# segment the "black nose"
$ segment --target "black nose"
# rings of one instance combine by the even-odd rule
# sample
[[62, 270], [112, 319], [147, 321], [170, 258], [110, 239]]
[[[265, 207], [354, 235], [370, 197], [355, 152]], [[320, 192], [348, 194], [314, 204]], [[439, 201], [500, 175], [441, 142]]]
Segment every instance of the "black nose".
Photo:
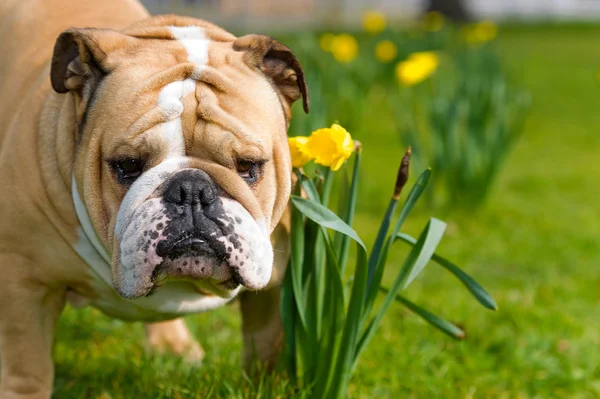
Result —
[[165, 187], [163, 196], [166, 201], [179, 205], [188, 204], [196, 205], [199, 204], [207, 205], [213, 202], [217, 196], [216, 186], [212, 179], [203, 171], [196, 169], [186, 169], [173, 175], [164, 183]]

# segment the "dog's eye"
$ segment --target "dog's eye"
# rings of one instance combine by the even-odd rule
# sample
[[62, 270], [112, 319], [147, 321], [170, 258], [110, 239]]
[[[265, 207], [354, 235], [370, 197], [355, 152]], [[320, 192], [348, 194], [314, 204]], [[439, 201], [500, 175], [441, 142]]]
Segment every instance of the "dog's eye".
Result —
[[143, 164], [141, 160], [133, 158], [126, 158], [113, 163], [113, 167], [115, 170], [120, 181], [124, 183], [132, 183], [135, 179], [141, 175], [143, 168]]
[[255, 162], [247, 160], [238, 160], [237, 165], [237, 171], [239, 175], [249, 183], [253, 183], [257, 180], [258, 176], [258, 170], [260, 165]]

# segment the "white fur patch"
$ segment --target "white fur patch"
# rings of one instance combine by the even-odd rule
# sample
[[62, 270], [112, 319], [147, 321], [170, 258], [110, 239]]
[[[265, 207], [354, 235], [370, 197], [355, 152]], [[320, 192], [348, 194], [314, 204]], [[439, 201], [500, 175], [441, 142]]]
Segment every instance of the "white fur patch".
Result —
[[188, 160], [184, 157], [174, 157], [167, 159], [158, 165], [143, 173], [132, 185], [125, 196], [121, 204], [117, 217], [115, 228], [115, 234], [118, 239], [121, 240], [137, 208], [143, 204], [170, 175], [175, 172], [188, 166]]
[[160, 91], [157, 106], [162, 109], [169, 121], [160, 124], [161, 134], [168, 148], [168, 157], [181, 156], [185, 156], [185, 143], [181, 118], [184, 107], [182, 102], [184, 97], [195, 90], [195, 80], [189, 78], [182, 81], [177, 81], [169, 83]]
[[189, 60], [197, 65], [197, 70], [200, 71], [208, 64], [208, 47], [211, 40], [208, 40], [204, 28], [192, 26], [186, 27], [179, 27], [171, 26], [169, 28], [173, 37], [180, 41], [186, 50], [187, 51]]
[[[86, 206], [82, 199], [78, 190], [78, 186], [75, 177], [75, 173], [72, 176], [72, 197], [76, 213], [81, 225], [82, 231], [78, 231], [79, 235], [88, 237], [87, 244], [85, 252], [91, 253], [88, 246], [93, 250], [94, 254], [106, 263], [110, 263], [110, 257], [106, 249], [98, 237], [94, 228]], [[95, 260], [94, 264], [98, 264]]]
[[226, 245], [229, 266], [240, 276], [246, 287], [253, 290], [263, 289], [269, 282], [271, 277], [273, 262], [273, 249], [264, 222], [254, 220], [247, 210], [237, 201], [227, 198], [222, 198], [225, 214], [233, 219], [235, 223], [234, 235], [224, 236], [218, 240]]

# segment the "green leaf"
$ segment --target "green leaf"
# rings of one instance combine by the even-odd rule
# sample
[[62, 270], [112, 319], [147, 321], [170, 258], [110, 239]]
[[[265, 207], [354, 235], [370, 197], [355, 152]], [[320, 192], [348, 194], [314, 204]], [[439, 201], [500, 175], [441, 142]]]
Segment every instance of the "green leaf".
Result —
[[[414, 313], [433, 326], [437, 328], [451, 337], [460, 340], [465, 338], [465, 334], [464, 331], [452, 323], [422, 308], [400, 295], [396, 295], [395, 300], [401, 303]], [[380, 291], [385, 293], [389, 292], [388, 288], [380, 287]]]
[[340, 352], [334, 367], [336, 371], [329, 390], [324, 398], [340, 398], [342, 393], [342, 388], [347, 386], [355, 360], [356, 343], [362, 323], [361, 323], [363, 314], [364, 298], [366, 292], [367, 262], [366, 252], [363, 248], [358, 248], [357, 260], [352, 288], [347, 314], [346, 321], [342, 335], [342, 340], [340, 346]]
[[[485, 307], [491, 310], [497, 310], [498, 308], [497, 304], [491, 295], [478, 283], [470, 276], [459, 268], [459, 267], [442, 257], [435, 254], [432, 257], [433, 260], [456, 276], [476, 299]], [[394, 237], [412, 245], [416, 245], [416, 240], [408, 234], [400, 233]]]
[[324, 167], [324, 179], [321, 192], [321, 204], [326, 207], [328, 206], [330, 196], [334, 178], [334, 172], [328, 167]]
[[[387, 244], [384, 248], [384, 244], [398, 201], [392, 198], [389, 203], [379, 228], [371, 253], [369, 257], [368, 266], [367, 291], [367, 297], [373, 297], [377, 296], [371, 291], [371, 287], [378, 285], [384, 270], [378, 269], [381, 264], [380, 259], [387, 254], [388, 248]], [[375, 282], [372, 281], [375, 277]]]
[[[327, 289], [325, 292], [325, 305], [326, 313], [322, 314], [323, 320], [323, 334], [320, 343], [320, 352], [316, 367], [316, 381], [312, 391], [313, 397], [323, 397], [328, 388], [331, 384], [334, 376], [337, 372], [336, 368], [331, 367], [337, 357], [340, 348], [341, 334], [338, 333], [343, 326], [345, 318], [344, 306], [345, 302], [344, 297], [344, 290], [342, 277], [340, 273], [340, 266], [330, 240], [324, 228], [322, 228], [326, 248], [327, 258], [326, 273], [325, 278]], [[328, 358], [330, 362], [321, 361]]]
[[291, 222], [291, 240], [290, 267], [291, 283], [294, 295], [296, 306], [302, 327], [306, 330], [307, 326], [305, 311], [305, 299], [303, 289], [303, 270], [304, 260], [305, 242], [304, 221], [301, 213], [292, 209]]
[[308, 218], [321, 226], [347, 235], [355, 241], [366, 251], [365, 245], [355, 231], [342, 220], [333, 212], [324, 206], [313, 200], [302, 198], [296, 195], [292, 195], [291, 200], [295, 207]]
[[[389, 204], [381, 224], [369, 261], [369, 275], [364, 316], [363, 321], [363, 326], [368, 317], [378, 292], [375, 287], [379, 287], [385, 270], [388, 254], [392, 244], [392, 237], [385, 240], [391, 219], [396, 208], [397, 202], [393, 198]], [[421, 174], [412, 188], [404, 203], [397, 222], [393, 230], [393, 234], [397, 233], [401, 227], [404, 221], [418, 200], [425, 189], [430, 179], [431, 171], [427, 170]]]
[[414, 278], [419, 273], [414, 273], [415, 270], [422, 270], [429, 260], [426, 255], [434, 250], [441, 238], [440, 229], [446, 228], [444, 223], [436, 219], [432, 218], [426, 226], [419, 238], [406, 259], [403, 266], [393, 282], [389, 292], [386, 296], [383, 303], [358, 342], [357, 349], [354, 358], [354, 366], [360, 355], [372, 338], [374, 333], [379, 326], [383, 317], [391, 305], [398, 292], [407, 286], [406, 282], [410, 275]]
[[428, 227], [427, 236], [424, 245], [412, 267], [408, 276], [402, 286], [402, 290], [406, 289], [422, 271], [431, 259], [444, 234], [447, 224], [436, 218], [431, 218]]
[[295, 168], [295, 172], [302, 187], [302, 188], [306, 193], [309, 199], [311, 199], [320, 202], [320, 197], [315, 185], [312, 180]]
[[[349, 191], [346, 197], [346, 202], [342, 216], [345, 223], [352, 227], [354, 219], [357, 197], [358, 188], [359, 172], [361, 157], [361, 151], [359, 148], [355, 154], [355, 158], [353, 168], [352, 178]], [[344, 274], [348, 256], [350, 239], [347, 235], [341, 235], [341, 242], [339, 248], [338, 256], [340, 267], [340, 272], [343, 277]]]
[[291, 265], [288, 265], [282, 284], [280, 310], [282, 317], [282, 322], [285, 332], [284, 337], [286, 344], [286, 351], [284, 354], [286, 357], [286, 364], [289, 376], [294, 381], [297, 375], [296, 338], [295, 332], [296, 328], [296, 306], [293, 291], [291, 276]]

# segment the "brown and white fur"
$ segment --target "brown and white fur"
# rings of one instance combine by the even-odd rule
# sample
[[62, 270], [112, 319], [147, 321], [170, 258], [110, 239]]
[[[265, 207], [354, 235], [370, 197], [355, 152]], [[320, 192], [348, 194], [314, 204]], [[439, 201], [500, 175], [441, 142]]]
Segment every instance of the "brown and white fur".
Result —
[[0, 398], [49, 398], [53, 381], [52, 345], [56, 323], [67, 300], [76, 306], [93, 305], [112, 317], [146, 322], [148, 343], [158, 350], [168, 350], [198, 360], [204, 355], [179, 316], [215, 308], [239, 296], [242, 315], [245, 364], [255, 355], [268, 364], [276, 360], [281, 337], [278, 287], [288, 256], [287, 208], [291, 182], [291, 165], [286, 135], [292, 103], [301, 97], [308, 112], [308, 101], [302, 68], [289, 48], [264, 35], [237, 37], [203, 20], [173, 16], [150, 17], [137, 0], [3, 0], [0, 4], [0, 252]]

